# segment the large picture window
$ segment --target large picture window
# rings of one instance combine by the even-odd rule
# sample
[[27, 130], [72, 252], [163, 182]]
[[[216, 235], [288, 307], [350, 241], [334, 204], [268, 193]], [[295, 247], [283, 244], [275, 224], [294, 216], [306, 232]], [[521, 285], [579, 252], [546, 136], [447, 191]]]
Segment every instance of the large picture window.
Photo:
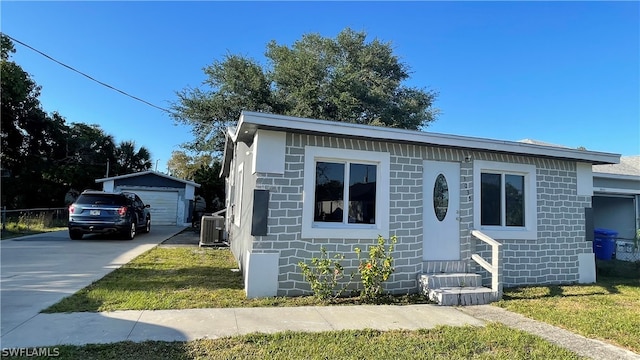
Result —
[[[316, 165], [315, 203], [314, 222], [329, 222], [363, 224], [375, 224], [377, 164], [341, 163], [318, 161]], [[345, 206], [344, 199], [348, 199]]]
[[474, 161], [474, 168], [474, 195], [474, 227], [497, 239], [537, 239], [537, 214], [535, 201], [536, 197], [535, 166], [531, 165], [505, 163], [482, 161]]
[[389, 153], [310, 147], [305, 147], [305, 168], [303, 202], [303, 221], [302, 234], [304, 238], [317, 237], [330, 238], [374, 238], [380, 235], [388, 237], [389, 201]]

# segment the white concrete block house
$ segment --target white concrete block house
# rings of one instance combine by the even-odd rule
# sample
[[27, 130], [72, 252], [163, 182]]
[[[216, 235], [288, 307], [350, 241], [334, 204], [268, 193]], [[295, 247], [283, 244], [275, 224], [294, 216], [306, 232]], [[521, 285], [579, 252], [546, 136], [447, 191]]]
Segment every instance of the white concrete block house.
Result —
[[[450, 303], [447, 293], [454, 292], [457, 303], [477, 303], [495, 300], [501, 296], [503, 286], [589, 282], [595, 281], [595, 265], [591, 242], [585, 240], [585, 208], [591, 208], [593, 192], [592, 164], [618, 164], [620, 155], [506, 141], [448, 135], [251, 112], [243, 112], [236, 127], [228, 129], [222, 174], [227, 180], [227, 211], [226, 228], [231, 248], [242, 270], [248, 297], [293, 296], [311, 293], [297, 264], [320, 255], [321, 245], [330, 253], [344, 253], [351, 267], [356, 267], [354, 247], [365, 249], [381, 235], [387, 239], [394, 234], [399, 239], [393, 254], [396, 270], [386, 285], [386, 291], [400, 294], [421, 291], [442, 304]], [[459, 294], [477, 290], [485, 294], [461, 300]]]

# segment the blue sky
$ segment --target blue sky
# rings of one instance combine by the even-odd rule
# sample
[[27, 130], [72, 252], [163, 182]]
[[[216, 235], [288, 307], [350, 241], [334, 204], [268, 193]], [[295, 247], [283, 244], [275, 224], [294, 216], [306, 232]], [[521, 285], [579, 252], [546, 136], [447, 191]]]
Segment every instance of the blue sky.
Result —
[[[307, 32], [333, 37], [346, 27], [366, 32], [369, 37], [392, 43], [395, 53], [411, 70], [410, 86], [436, 90], [440, 95], [434, 105], [442, 111], [439, 119], [426, 130], [434, 132], [506, 140], [534, 139], [552, 143], [626, 155], [640, 154], [640, 2], [169, 2], [1, 2], [1, 31], [97, 79], [166, 109], [176, 99], [175, 92], [186, 87], [198, 87], [205, 78], [201, 69], [227, 53], [243, 54], [264, 63], [265, 46], [270, 40], [289, 45]], [[189, 127], [175, 124], [167, 114], [93, 82], [16, 43], [17, 52], [12, 59], [24, 68], [42, 88], [41, 101], [46, 112], [58, 111], [70, 122], [98, 124], [118, 141], [132, 140], [150, 150], [159, 171], [164, 171], [171, 152], [192, 138]]]

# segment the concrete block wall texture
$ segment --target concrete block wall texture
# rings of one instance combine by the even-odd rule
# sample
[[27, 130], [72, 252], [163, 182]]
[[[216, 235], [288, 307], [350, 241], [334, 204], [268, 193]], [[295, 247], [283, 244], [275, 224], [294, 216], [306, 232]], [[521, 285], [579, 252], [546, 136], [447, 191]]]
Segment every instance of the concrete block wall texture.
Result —
[[314, 146], [354, 150], [382, 151], [390, 153], [390, 184], [389, 223], [390, 235], [396, 235], [398, 239], [394, 253], [396, 271], [386, 284], [386, 290], [396, 294], [417, 292], [417, 275], [428, 269], [430, 264], [423, 262], [422, 223], [423, 196], [422, 192], [423, 160], [433, 160], [459, 162], [461, 166], [460, 187], [460, 231], [462, 264], [449, 264], [483, 274], [486, 283], [490, 285], [490, 276], [468, 259], [472, 253], [478, 253], [490, 261], [490, 249], [482, 242], [472, 238], [469, 234], [473, 227], [473, 163], [471, 159], [536, 165], [538, 225], [538, 240], [498, 240], [504, 244], [504, 281], [506, 286], [534, 283], [574, 282], [578, 279], [577, 254], [590, 251], [588, 243], [584, 241], [584, 227], [583, 208], [590, 205], [590, 196], [576, 196], [577, 177], [575, 163], [563, 161], [485, 152], [420, 146], [404, 144], [288, 133], [286, 137], [285, 174], [253, 173], [255, 188], [270, 190], [268, 235], [252, 237], [244, 232], [241, 236], [244, 250], [249, 248], [254, 252], [276, 252], [280, 254], [278, 284], [278, 296], [293, 296], [310, 293], [310, 287], [303, 278], [298, 263], [319, 256], [323, 246], [331, 256], [337, 253], [344, 255], [347, 272], [356, 270], [358, 264], [354, 249], [359, 246], [365, 253], [368, 246], [376, 243], [376, 239], [301, 239], [303, 177], [305, 146]]

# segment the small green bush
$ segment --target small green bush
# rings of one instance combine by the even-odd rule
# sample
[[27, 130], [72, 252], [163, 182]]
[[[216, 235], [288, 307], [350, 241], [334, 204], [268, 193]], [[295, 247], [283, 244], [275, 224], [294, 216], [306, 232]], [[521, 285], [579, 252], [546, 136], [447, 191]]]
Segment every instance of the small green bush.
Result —
[[341, 262], [345, 259], [343, 254], [337, 254], [331, 257], [327, 254], [326, 248], [321, 247], [321, 257], [314, 257], [310, 260], [310, 264], [301, 261], [298, 264], [302, 271], [304, 278], [310, 285], [315, 297], [324, 300], [334, 300], [343, 295], [350, 286], [355, 275], [359, 275], [362, 285], [360, 297], [363, 302], [376, 302], [383, 294], [383, 282], [387, 281], [394, 271], [392, 253], [397, 240], [395, 236], [391, 237], [388, 247], [384, 238], [379, 235], [376, 245], [369, 246], [367, 259], [363, 259], [361, 248], [354, 248], [359, 262], [357, 270], [346, 276], [344, 267]]
[[361, 298], [366, 302], [370, 302], [375, 300], [383, 294], [383, 289], [382, 285], [391, 275], [395, 270], [393, 266], [393, 258], [391, 254], [397, 241], [396, 236], [391, 236], [390, 243], [386, 249], [385, 246], [386, 240], [380, 235], [377, 240], [377, 244], [369, 247], [368, 259], [361, 259], [361, 251], [358, 247], [355, 250], [360, 262], [358, 269], [362, 282], [363, 287], [361, 291]]

